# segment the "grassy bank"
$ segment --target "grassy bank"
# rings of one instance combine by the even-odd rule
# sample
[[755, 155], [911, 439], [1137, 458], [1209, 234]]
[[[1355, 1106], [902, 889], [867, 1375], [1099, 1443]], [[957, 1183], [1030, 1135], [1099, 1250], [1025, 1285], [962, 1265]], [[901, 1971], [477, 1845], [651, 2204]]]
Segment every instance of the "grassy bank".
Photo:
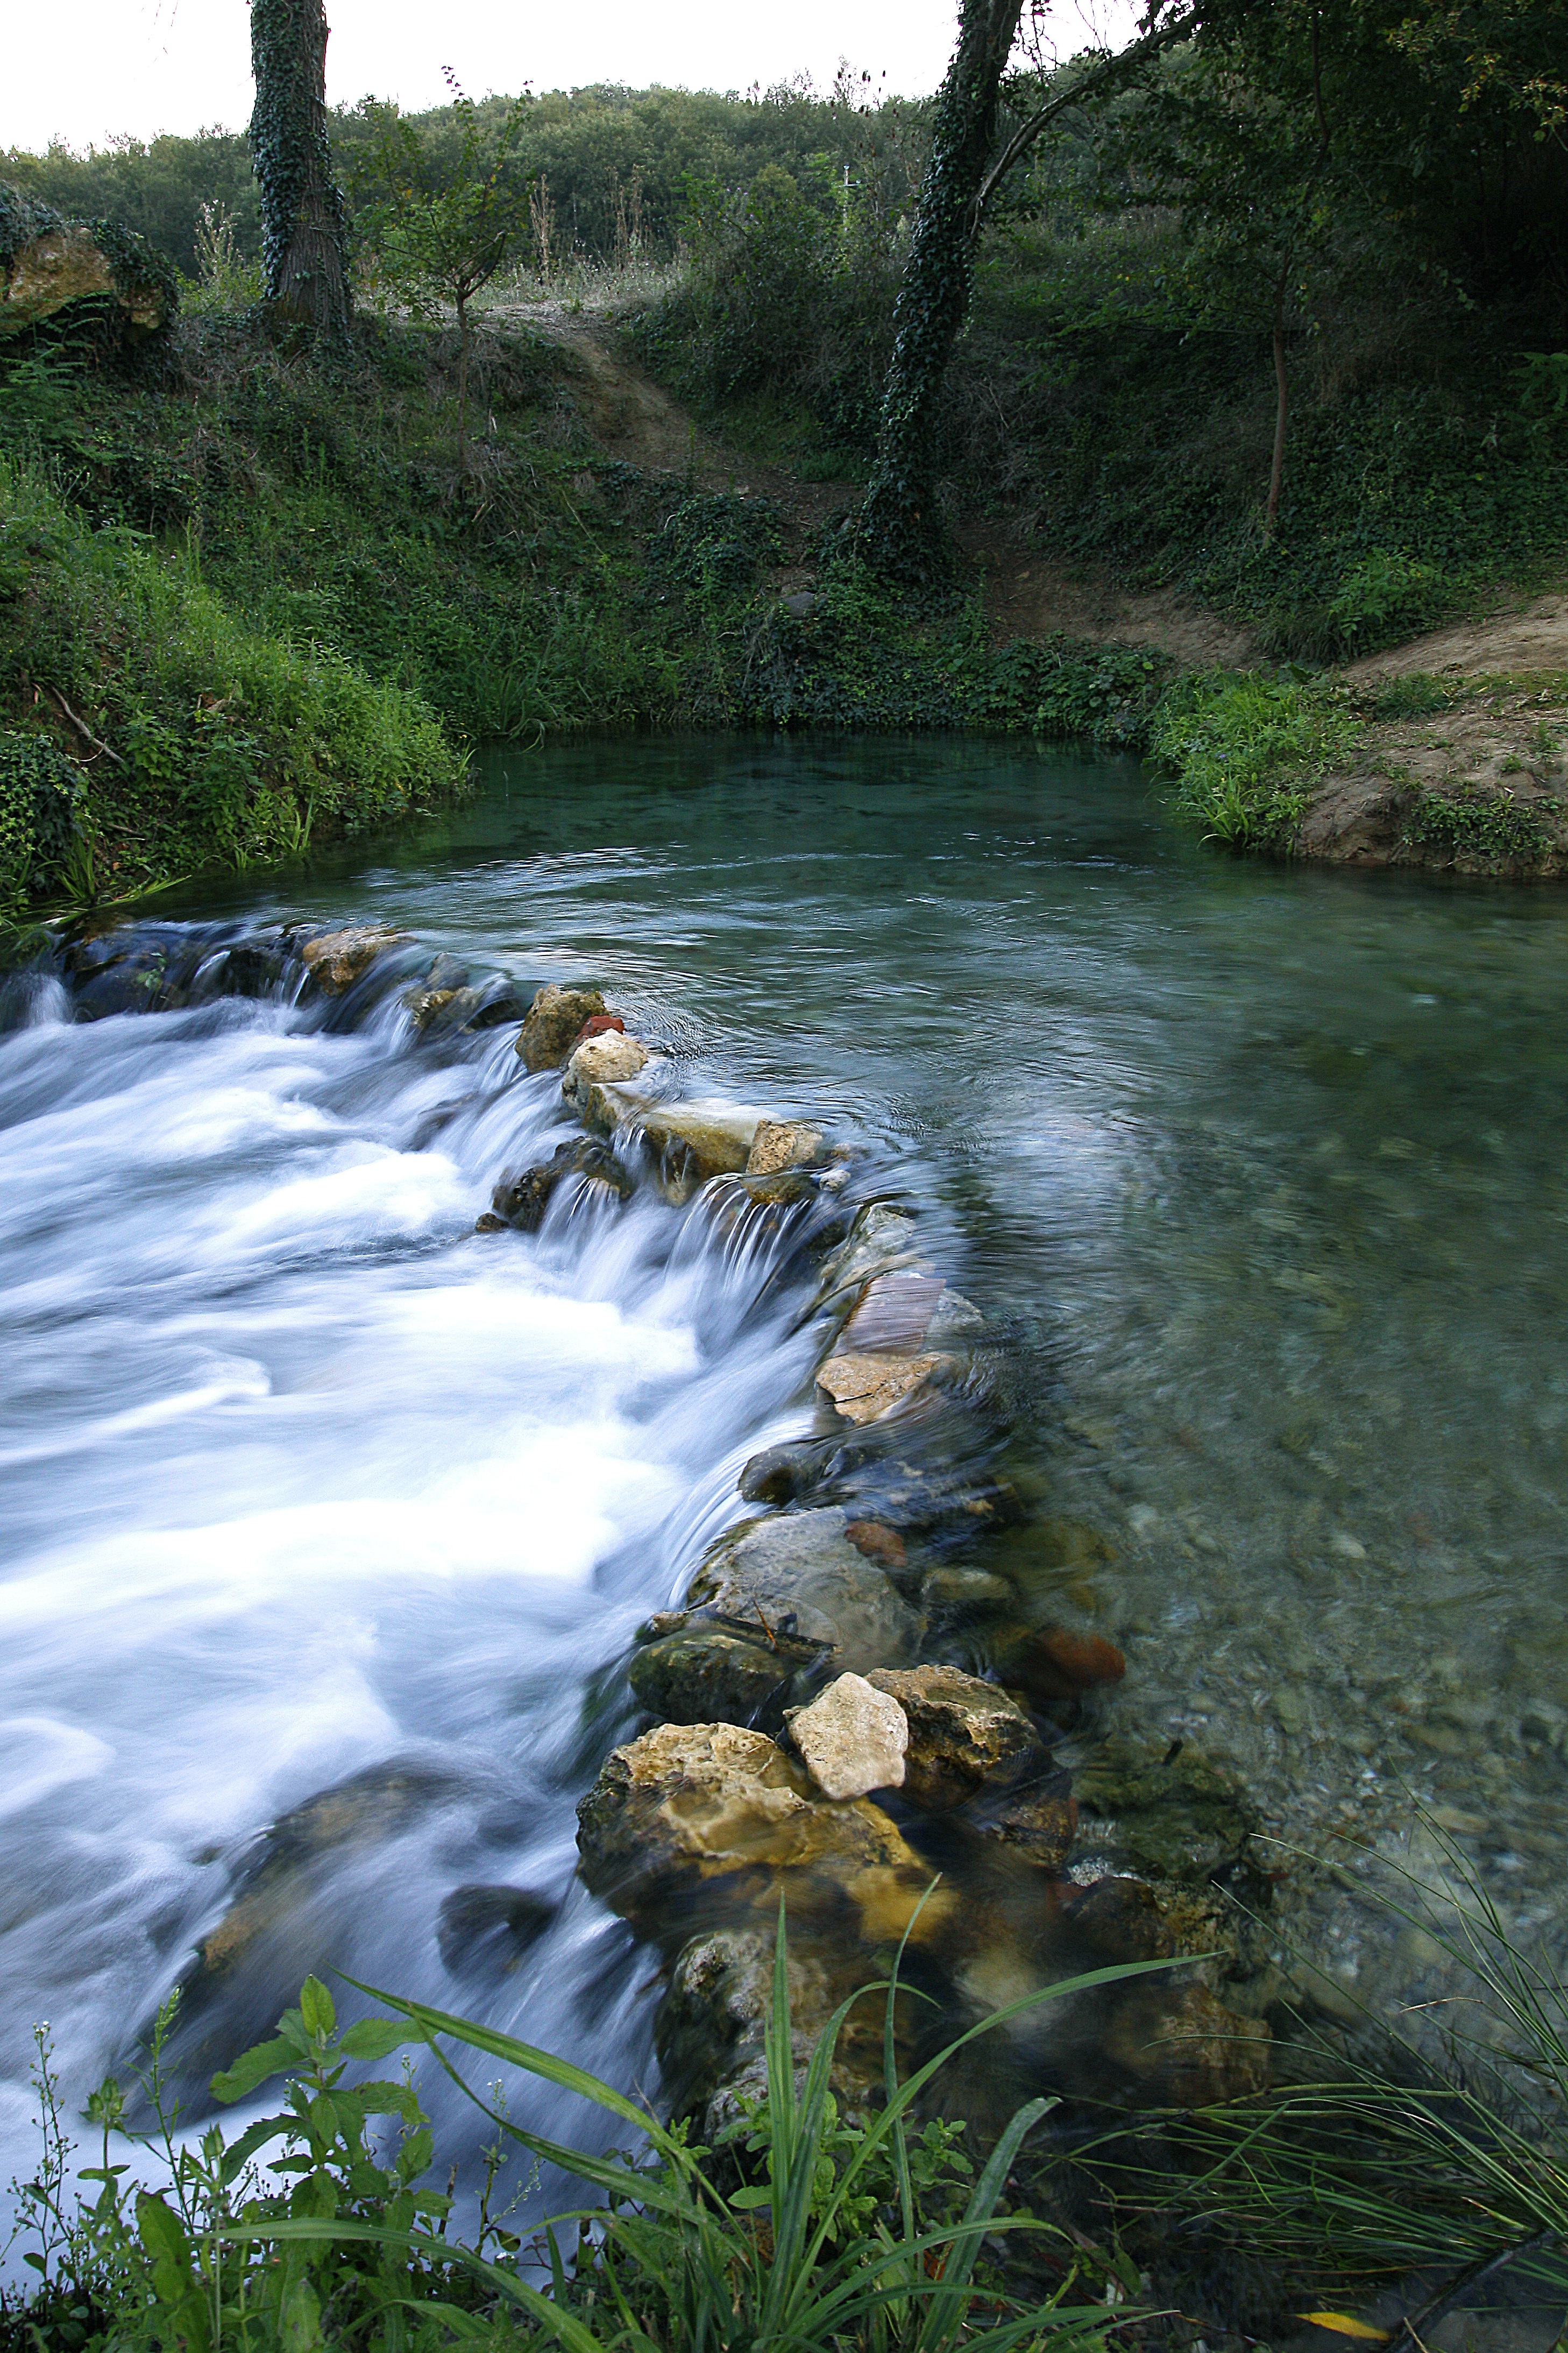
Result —
[[575, 344], [492, 318], [475, 348], [481, 429], [466, 472], [456, 462], [456, 336], [413, 322], [362, 322], [353, 353], [334, 361], [278, 343], [243, 312], [210, 308], [182, 322], [156, 365], [86, 367], [57, 350], [12, 364], [0, 389], [0, 705], [5, 817], [4, 892], [10, 902], [121, 897], [199, 868], [286, 854], [435, 802], [460, 787], [465, 746], [475, 739], [678, 725], [969, 727], [1137, 743], [1168, 667], [1152, 656], [1064, 646], [992, 648], [976, 600], [950, 596], [914, 611], [855, 575], [828, 577], [805, 610], [786, 607], [779, 587], [816, 561], [818, 525], [785, 504], [718, 485], [714, 460], [645, 468], [606, 448], [604, 384]]
[[195, 550], [166, 556], [121, 522], [94, 526], [37, 466], [0, 459], [0, 595], [5, 598], [0, 690], [11, 723], [0, 731], [0, 900], [64, 895], [84, 901], [125, 896], [216, 860], [233, 866], [301, 851], [314, 836], [350, 831], [436, 803], [461, 786], [462, 757], [420, 696], [371, 678], [343, 655], [245, 619], [203, 579]]

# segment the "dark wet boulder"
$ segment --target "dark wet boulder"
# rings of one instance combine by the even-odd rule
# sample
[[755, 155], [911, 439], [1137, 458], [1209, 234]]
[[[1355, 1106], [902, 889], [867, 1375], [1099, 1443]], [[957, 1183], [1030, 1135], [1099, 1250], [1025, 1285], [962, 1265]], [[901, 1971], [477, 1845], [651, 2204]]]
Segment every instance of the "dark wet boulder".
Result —
[[1190, 1741], [1165, 1743], [1131, 1733], [1117, 1733], [1103, 1742], [1075, 1772], [1074, 1789], [1079, 1804], [1081, 1842], [1086, 1852], [1104, 1858], [1106, 1868], [1139, 1878], [1201, 1884], [1247, 1861], [1249, 1838], [1258, 1826], [1258, 1813], [1234, 1774], [1205, 1757]]
[[289, 979], [299, 976], [300, 961], [291, 938], [286, 932], [247, 934], [217, 951], [204, 962], [201, 970], [199, 994], [263, 998], [280, 992]]
[[[674, 2117], [694, 2116], [709, 2145], [766, 2093], [765, 2036], [772, 2008], [774, 1954], [773, 1935], [753, 1929], [721, 1929], [692, 1937], [679, 1954], [656, 2019], [655, 2037], [661, 2079]], [[813, 2049], [836, 2010], [861, 1981], [856, 1956], [796, 1935], [789, 1945], [787, 1963], [792, 2051], [797, 2072], [807, 2066]], [[839, 2033], [829, 2085], [843, 2116], [867, 2115], [883, 2083], [882, 2011], [874, 2001], [857, 2004]]]
[[323, 1973], [342, 1957], [344, 1926], [342, 1908], [358, 1873], [386, 1868], [381, 1852], [459, 1797], [463, 1786], [458, 1775], [422, 1763], [396, 1760], [363, 1771], [310, 1797], [249, 1841], [231, 1864], [229, 1901], [217, 1922], [204, 1933], [179, 1982], [181, 2001], [169, 2050], [169, 2064], [184, 2100], [200, 2100], [213, 2070], [266, 2034], [309, 1970]]
[[600, 1188], [605, 1198], [624, 1201], [635, 1188], [631, 1175], [609, 1148], [592, 1138], [577, 1137], [560, 1145], [550, 1161], [502, 1178], [492, 1194], [491, 1216], [500, 1223], [525, 1233], [537, 1231], [558, 1188], [570, 1179]]
[[748, 1502], [782, 1505], [799, 1501], [824, 1484], [831, 1476], [835, 1450], [830, 1440], [801, 1440], [770, 1447], [747, 1459], [737, 1483], [740, 1494]]
[[915, 1657], [923, 1623], [879, 1567], [865, 1558], [847, 1537], [847, 1514], [831, 1506], [745, 1523], [723, 1535], [704, 1556], [685, 1598], [688, 1605], [739, 1622], [756, 1623], [765, 1634], [792, 1636], [830, 1650], [834, 1670], [867, 1672], [874, 1667], [900, 1664]]
[[767, 1642], [759, 1625], [754, 1641], [710, 1620], [697, 1619], [633, 1651], [627, 1676], [638, 1703], [660, 1720], [679, 1724], [713, 1723], [750, 1724], [774, 1700], [787, 1691], [803, 1661], [817, 1654], [800, 1646]]
[[550, 1897], [510, 1884], [470, 1883], [453, 1890], [441, 1903], [437, 1938], [444, 1965], [453, 1976], [472, 1980], [498, 1980], [514, 1970], [555, 1918], [558, 1906]]
[[531, 1074], [560, 1067], [565, 1062], [588, 1019], [605, 1011], [603, 995], [597, 988], [563, 987], [552, 983], [544, 985], [532, 997], [515, 1048]]
[[460, 1027], [479, 1006], [479, 992], [470, 985], [468, 967], [444, 952], [437, 956], [427, 974], [404, 992], [402, 1001], [418, 1031]]
[[905, 1670], [878, 1670], [868, 1678], [877, 1689], [898, 1700], [909, 1723], [909, 1741], [904, 1786], [910, 1799], [927, 1811], [942, 1811], [968, 1803], [988, 1784], [1010, 1784], [1044, 1761], [1046, 1753], [1029, 1717], [1000, 1689], [948, 1664], [922, 1664]]
[[160, 949], [148, 948], [130, 953], [105, 963], [83, 979], [72, 990], [73, 1008], [78, 1019], [89, 1021], [126, 1013], [143, 1013], [158, 1009], [167, 981], [167, 959]]
[[822, 1263], [818, 1298], [822, 1305], [851, 1298], [871, 1281], [898, 1268], [930, 1277], [935, 1271], [918, 1250], [915, 1213], [893, 1203], [871, 1202], [858, 1209], [845, 1241]]
[[921, 1606], [930, 1619], [958, 1627], [1008, 1612], [1016, 1605], [1016, 1591], [1007, 1580], [988, 1572], [958, 1565], [948, 1565], [934, 1569], [924, 1577], [921, 1588]]
[[1033, 1783], [1011, 1790], [985, 1812], [984, 1834], [1054, 1878], [1064, 1871], [1075, 1841], [1078, 1820], [1077, 1800], [1056, 1787], [1054, 1779]]
[[1265, 2089], [1270, 2079], [1270, 2031], [1264, 2021], [1237, 2013], [1200, 1983], [1165, 1987], [1149, 1981], [1128, 1990], [1115, 2005], [1102, 2041], [1106, 2057], [1131, 2081], [1138, 2104], [1195, 2109], [1243, 2098]]
[[486, 985], [479, 992], [479, 1001], [463, 1025], [468, 1031], [479, 1032], [525, 1020], [529, 1001], [509, 983], [497, 980]]

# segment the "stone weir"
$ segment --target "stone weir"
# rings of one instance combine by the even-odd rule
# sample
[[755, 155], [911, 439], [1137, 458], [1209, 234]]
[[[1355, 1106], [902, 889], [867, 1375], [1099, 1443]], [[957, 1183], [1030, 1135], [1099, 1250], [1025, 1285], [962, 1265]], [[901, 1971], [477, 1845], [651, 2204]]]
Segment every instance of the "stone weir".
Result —
[[[1110, 1963], [1194, 1956], [1186, 1967], [1037, 2004], [942, 2079], [942, 2105], [985, 2128], [1034, 2093], [1104, 2105], [1199, 2105], [1264, 2083], [1278, 1977], [1263, 1961], [1250, 1909], [1268, 1894], [1249, 1845], [1258, 1822], [1244, 1793], [1218, 1762], [1142, 1735], [1122, 1652], [1102, 1635], [1053, 1617], [1005, 1574], [996, 1536], [1026, 1511], [1008, 1476], [1007, 1355], [984, 1316], [931, 1263], [910, 1208], [877, 1194], [873, 1161], [808, 1124], [684, 1096], [677, 1062], [637, 1036], [596, 989], [546, 985], [528, 997], [385, 929], [244, 931], [148, 925], [76, 939], [54, 961], [80, 1018], [195, 1003], [220, 993], [279, 994], [348, 1027], [398, 996], [421, 1043], [510, 1024], [527, 1072], [561, 1071], [561, 1100], [579, 1130], [541, 1165], [500, 1172], [479, 1233], [537, 1229], [563, 1186], [614, 1204], [648, 1187], [676, 1208], [698, 1202], [720, 1233], [788, 1235], [778, 1266], [799, 1287], [800, 1322], [819, 1335], [806, 1435], [753, 1456], [739, 1478], [740, 1515], [697, 1561], [679, 1606], [649, 1617], [626, 1662], [619, 1720], [636, 1734], [612, 1749], [578, 1808], [580, 1876], [661, 1962], [656, 2039], [667, 2105], [711, 2136], [759, 2091], [778, 1903], [787, 1907], [793, 2025], [802, 2058], [838, 2002], [900, 1961], [900, 2057], [911, 2063], [1019, 1996]], [[237, 1875], [232, 1908], [204, 1942], [184, 1981], [194, 2014], [254, 1939], [277, 1939], [293, 1874], [328, 1841], [365, 1836], [419, 1800], [419, 1775], [389, 1767], [315, 1797], [258, 1840]], [[540, 1925], [526, 1890], [458, 1890], [443, 1915], [442, 1951], [469, 1933], [528, 1941]], [[851, 2113], [877, 2101], [883, 2077], [882, 2001], [864, 2000], [841, 2039], [834, 2084]]]

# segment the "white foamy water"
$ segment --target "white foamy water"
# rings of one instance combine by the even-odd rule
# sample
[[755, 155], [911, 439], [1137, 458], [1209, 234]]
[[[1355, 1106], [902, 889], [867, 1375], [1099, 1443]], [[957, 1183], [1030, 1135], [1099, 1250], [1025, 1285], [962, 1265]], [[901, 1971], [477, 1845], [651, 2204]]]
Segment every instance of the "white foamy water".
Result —
[[[726, 1248], [703, 1219], [642, 1196], [619, 1215], [555, 1204], [541, 1235], [474, 1235], [499, 1174], [546, 1156], [566, 1133], [554, 1076], [526, 1077], [507, 1029], [432, 1051], [394, 999], [355, 1034], [329, 1034], [283, 1005], [244, 1002], [69, 1026], [57, 995], [34, 999], [31, 1024], [0, 1039], [0, 2179], [33, 2158], [25, 2075], [32, 2023], [49, 2021], [70, 2102], [126, 2060], [155, 2007], [232, 1900], [233, 1867], [256, 1832], [324, 1788], [360, 1775], [348, 1833], [295, 1873], [263, 1934], [175, 2046], [191, 2083], [268, 2026], [307, 1967], [331, 1966], [516, 2029], [630, 2084], [648, 2079], [646, 2016], [624, 1933], [573, 1884], [574, 1804], [623, 1718], [619, 1681], [594, 1684], [737, 1501], [736, 1470], [800, 1385], [811, 1343], [788, 1336], [787, 1301], [758, 1302], [769, 1262]], [[508, 1974], [477, 1982], [437, 1940], [443, 1899], [473, 1883], [521, 1887], [562, 1904], [553, 1926]], [[433, 1110], [461, 1104], [423, 1150]]]

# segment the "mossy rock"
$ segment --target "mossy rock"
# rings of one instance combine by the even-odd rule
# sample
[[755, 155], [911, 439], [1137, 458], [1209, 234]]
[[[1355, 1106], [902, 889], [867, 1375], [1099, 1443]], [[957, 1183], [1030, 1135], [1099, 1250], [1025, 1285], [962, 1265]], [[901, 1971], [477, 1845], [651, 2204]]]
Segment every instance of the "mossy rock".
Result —
[[717, 1626], [698, 1624], [637, 1649], [628, 1665], [628, 1679], [639, 1704], [663, 1721], [687, 1725], [717, 1722], [746, 1725], [789, 1683], [801, 1657], [750, 1641]]
[[171, 263], [142, 237], [116, 222], [69, 220], [41, 201], [0, 185], [0, 340], [58, 320], [89, 318], [100, 338], [106, 326], [112, 340], [137, 341], [168, 327], [177, 310], [177, 276]]

